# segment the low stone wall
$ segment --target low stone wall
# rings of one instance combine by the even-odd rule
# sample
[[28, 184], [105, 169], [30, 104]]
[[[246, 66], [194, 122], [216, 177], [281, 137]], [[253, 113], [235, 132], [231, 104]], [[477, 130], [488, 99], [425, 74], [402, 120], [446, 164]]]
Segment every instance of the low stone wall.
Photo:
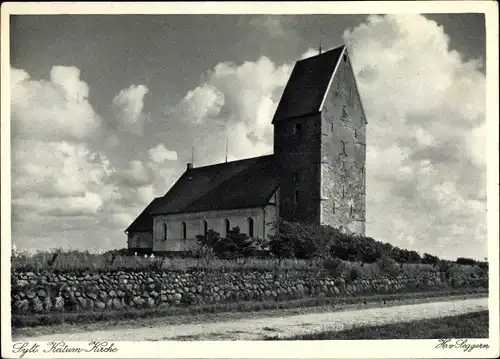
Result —
[[301, 270], [256, 270], [234, 271], [193, 269], [186, 272], [176, 271], [114, 271], [100, 273], [84, 272], [36, 272], [22, 272], [12, 271], [11, 280], [11, 298], [13, 314], [45, 313], [61, 311], [106, 310], [123, 310], [127, 308], [167, 308], [171, 306], [191, 306], [199, 304], [232, 303], [244, 301], [288, 300], [309, 297], [333, 296], [435, 290], [442, 288], [459, 288], [488, 287], [488, 279], [471, 277], [449, 278], [445, 273], [431, 272], [409, 276], [384, 277], [358, 280], [347, 283], [343, 278], [334, 278], [321, 271]]

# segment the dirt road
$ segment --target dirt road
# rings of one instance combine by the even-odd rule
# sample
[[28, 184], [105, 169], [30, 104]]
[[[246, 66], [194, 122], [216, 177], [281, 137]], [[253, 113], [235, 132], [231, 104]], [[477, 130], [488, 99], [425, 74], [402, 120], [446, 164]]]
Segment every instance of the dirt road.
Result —
[[113, 330], [54, 334], [31, 337], [14, 336], [13, 340], [17, 341], [28, 340], [47, 341], [51, 340], [84, 341], [93, 340], [128, 341], [193, 340], [260, 340], [266, 337], [284, 337], [326, 330], [334, 330], [338, 331], [348, 329], [354, 326], [362, 326], [379, 325], [423, 319], [456, 315], [488, 309], [488, 298], [472, 298], [472, 299], [435, 302], [337, 312], [315, 313], [278, 317], [251, 319], [242, 319], [235, 321], [174, 325], [163, 325], [141, 328], [117, 328]]

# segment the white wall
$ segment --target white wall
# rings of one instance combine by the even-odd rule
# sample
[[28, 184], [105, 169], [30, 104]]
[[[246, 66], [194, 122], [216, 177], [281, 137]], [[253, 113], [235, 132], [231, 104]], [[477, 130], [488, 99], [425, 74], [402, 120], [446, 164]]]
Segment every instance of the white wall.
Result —
[[[153, 251], [180, 251], [187, 250], [196, 246], [196, 236], [204, 233], [203, 220], [207, 221], [208, 230], [212, 229], [219, 233], [221, 237], [225, 237], [225, 219], [230, 220], [230, 228], [239, 227], [241, 232], [248, 234], [248, 218], [251, 217], [254, 222], [254, 237], [262, 238], [272, 233], [277, 208], [273, 205], [268, 205], [264, 208], [253, 208], [219, 211], [211, 211], [192, 213], [165, 215], [158, 215], [154, 217], [154, 234]], [[182, 222], [186, 222], [186, 240], [182, 239]], [[165, 241], [164, 237], [164, 224], [167, 223], [167, 236]]]
[[136, 232], [134, 233], [129, 233], [128, 236], [128, 247], [131, 248], [151, 248], [153, 245], [153, 234], [150, 232]]

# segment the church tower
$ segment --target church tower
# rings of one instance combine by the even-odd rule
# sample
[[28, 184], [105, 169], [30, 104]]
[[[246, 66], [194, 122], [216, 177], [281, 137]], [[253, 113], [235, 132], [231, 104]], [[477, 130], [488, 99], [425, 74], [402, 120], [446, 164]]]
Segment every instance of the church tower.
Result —
[[274, 131], [274, 155], [279, 167], [280, 209], [280, 217], [287, 220], [329, 225], [360, 235], [365, 235], [366, 169], [366, 119], [349, 56], [345, 45], [318, 55], [298, 61], [285, 88], [273, 119]]

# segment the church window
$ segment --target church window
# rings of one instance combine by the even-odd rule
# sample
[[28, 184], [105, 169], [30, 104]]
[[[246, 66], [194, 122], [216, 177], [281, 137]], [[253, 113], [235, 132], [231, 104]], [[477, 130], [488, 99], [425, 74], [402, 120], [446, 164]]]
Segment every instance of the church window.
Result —
[[347, 62], [347, 55], [345, 54], [344, 53], [343, 58], [344, 62]]
[[350, 205], [350, 217], [353, 217], [353, 207], [354, 206]]
[[346, 143], [345, 141], [341, 141], [342, 147], [342, 153], [346, 156], [347, 156], [346, 149]]
[[296, 123], [294, 126], [294, 134], [296, 135], [300, 135], [302, 130], [302, 124], [300, 123]]
[[225, 232], [226, 236], [229, 234], [230, 230], [230, 221], [227, 219], [225, 219]]
[[206, 237], [208, 233], [208, 225], [206, 220], [203, 220], [203, 233], [204, 237]]
[[254, 236], [254, 222], [252, 218], [250, 216], [248, 219], [248, 236], [251, 238], [255, 237]]
[[331, 127], [331, 131], [333, 134], [334, 130], [334, 124], [332, 120]]
[[167, 239], [167, 225], [165, 222], [163, 225], [163, 240], [166, 241]]
[[335, 206], [335, 202], [332, 202], [332, 213], [335, 214], [335, 210], [336, 210]]
[[184, 241], [187, 237], [187, 232], [186, 223], [184, 222], [183, 221], [181, 226], [182, 228], [182, 239], [184, 239]]
[[293, 179], [296, 183], [297, 182], [300, 180], [299, 174], [298, 172], [294, 172], [293, 175]]
[[294, 193], [294, 200], [295, 204], [298, 204], [299, 200], [299, 190], [296, 190]]
[[346, 187], [342, 186], [342, 198], [346, 197], [345, 196], [345, 188]]

